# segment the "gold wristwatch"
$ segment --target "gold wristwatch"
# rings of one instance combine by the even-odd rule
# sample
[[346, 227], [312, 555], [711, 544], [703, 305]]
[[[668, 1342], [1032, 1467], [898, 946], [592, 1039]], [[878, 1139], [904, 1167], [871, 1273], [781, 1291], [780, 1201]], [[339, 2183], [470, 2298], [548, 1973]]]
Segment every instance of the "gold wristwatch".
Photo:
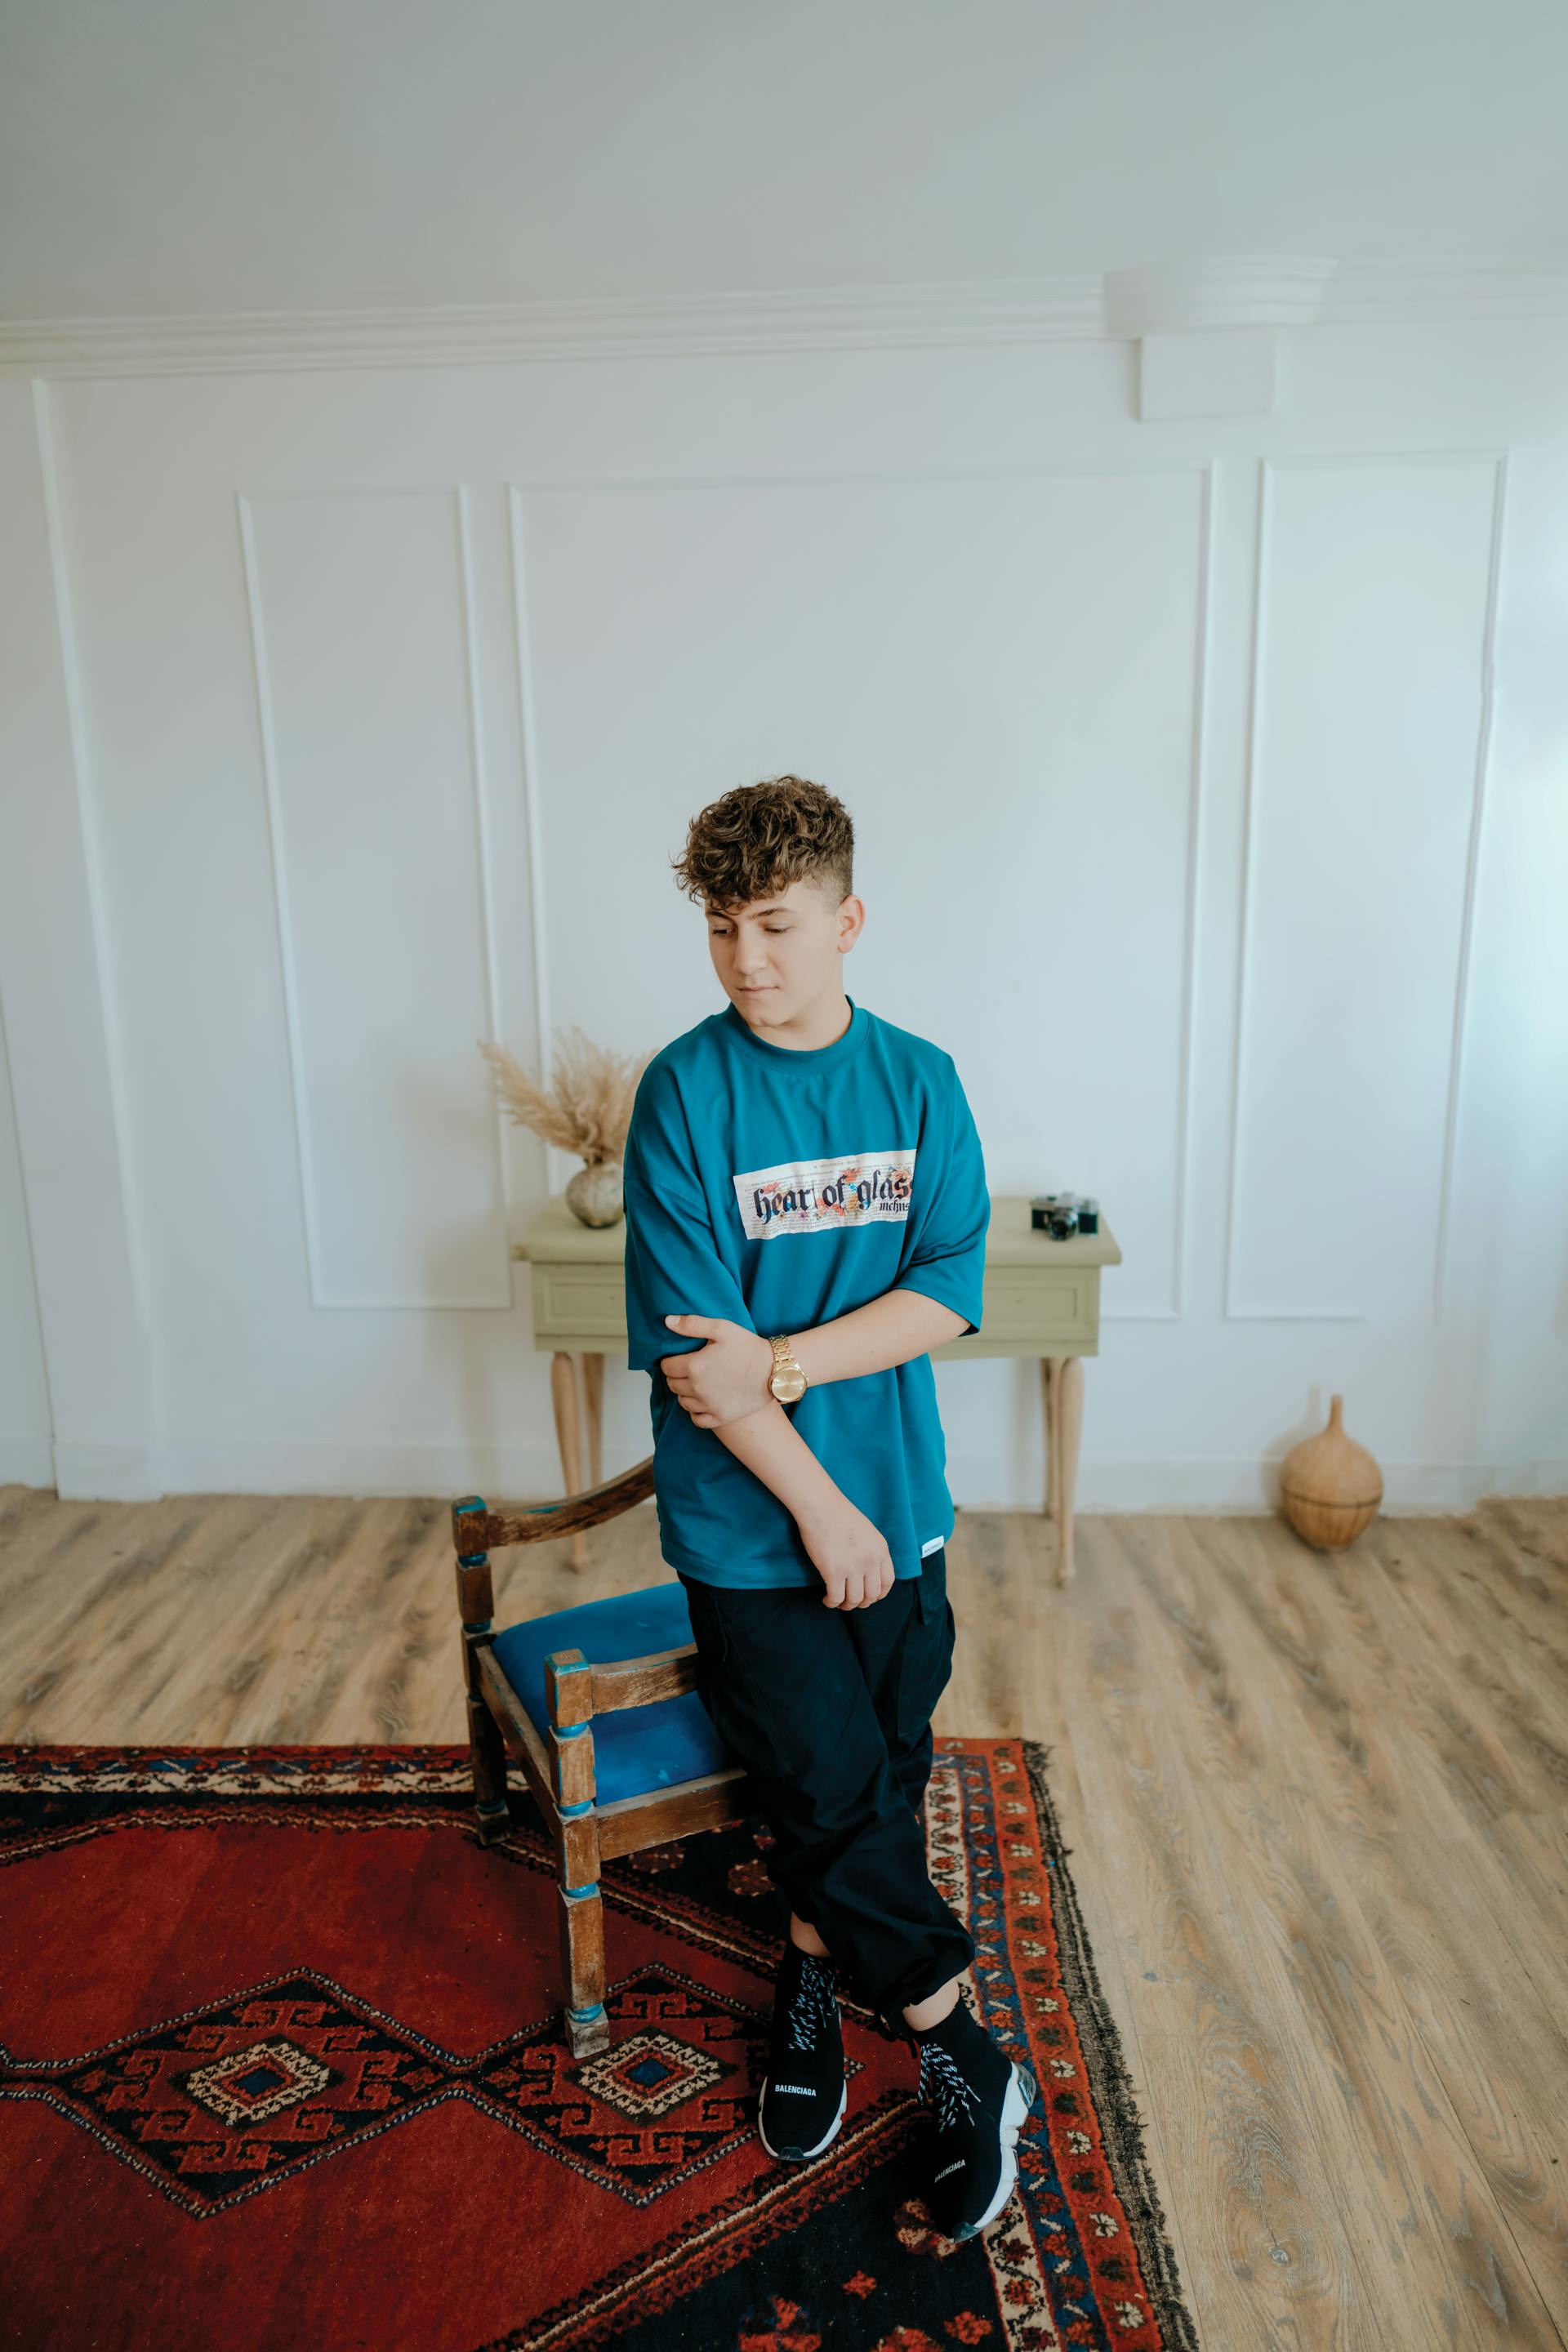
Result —
[[773, 1336], [771, 1340], [774, 1360], [773, 1369], [769, 1381], [769, 1387], [773, 1397], [783, 1403], [793, 1403], [804, 1393], [807, 1384], [807, 1374], [794, 1356], [790, 1336]]

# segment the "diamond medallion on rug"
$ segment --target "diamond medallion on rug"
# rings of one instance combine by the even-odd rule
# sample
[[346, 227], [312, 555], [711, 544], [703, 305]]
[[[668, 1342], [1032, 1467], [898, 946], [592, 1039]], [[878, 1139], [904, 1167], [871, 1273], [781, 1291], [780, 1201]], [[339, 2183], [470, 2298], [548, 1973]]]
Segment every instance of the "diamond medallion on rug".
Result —
[[977, 1941], [965, 1998], [1039, 2079], [1042, 2098], [1019, 2143], [1019, 2191], [986, 2238], [954, 2246], [933, 2231], [921, 2196], [926, 2118], [915, 2097], [915, 2054], [851, 1998], [843, 2001], [848, 2103], [839, 2137], [814, 2164], [773, 2164], [755, 2132], [772, 1989], [788, 1910], [766, 1870], [771, 1836], [760, 1818], [604, 1865], [610, 2047], [575, 2061], [561, 2033], [556, 1887], [550, 1844], [526, 1797], [499, 1843], [479, 1846], [460, 1748], [0, 1748], [0, 2159], [9, 2189], [0, 2218], [0, 2344], [27, 2352], [346, 2352], [371, 2343], [406, 2352], [664, 2352], [809, 2345], [812, 2352], [914, 2352], [962, 2343], [1001, 2352], [1194, 2346], [1126, 2074], [1097, 1983], [1046, 1784], [1044, 1750], [1015, 1740], [940, 1742], [926, 1807], [928, 1864]]

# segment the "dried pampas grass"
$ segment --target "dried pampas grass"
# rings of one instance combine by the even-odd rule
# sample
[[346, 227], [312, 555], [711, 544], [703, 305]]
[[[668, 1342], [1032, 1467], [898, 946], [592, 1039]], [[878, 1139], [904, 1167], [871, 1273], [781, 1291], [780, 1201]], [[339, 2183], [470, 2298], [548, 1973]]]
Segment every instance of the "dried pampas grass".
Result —
[[637, 1087], [652, 1054], [634, 1059], [613, 1055], [574, 1027], [566, 1045], [556, 1048], [554, 1074], [548, 1091], [542, 1087], [502, 1045], [477, 1040], [491, 1068], [496, 1095], [514, 1122], [528, 1127], [546, 1142], [582, 1157], [588, 1165], [621, 1158]]

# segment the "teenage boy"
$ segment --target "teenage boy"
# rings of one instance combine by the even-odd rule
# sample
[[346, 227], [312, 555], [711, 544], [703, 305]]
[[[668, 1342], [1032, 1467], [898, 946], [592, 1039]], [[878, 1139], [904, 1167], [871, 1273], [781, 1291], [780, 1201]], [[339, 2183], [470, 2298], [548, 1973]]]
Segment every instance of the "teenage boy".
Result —
[[846, 2103], [837, 1972], [920, 2051], [920, 2088], [936, 2120], [927, 2205], [948, 2238], [973, 2236], [999, 2213], [1016, 2179], [1016, 2139], [1037, 2093], [1032, 2074], [1000, 2050], [959, 1995], [973, 1939], [929, 1880], [921, 1807], [932, 1762], [931, 1711], [951, 1675], [955, 1624], [946, 1592], [945, 1548], [954, 1523], [929, 1349], [979, 1328], [989, 1199], [977, 1133], [951, 1055], [847, 996], [841, 962], [858, 939], [866, 910], [852, 890], [853, 828], [844, 805], [820, 785], [789, 775], [729, 792], [693, 820], [677, 877], [707, 911], [710, 954], [729, 1003], [654, 1055], [639, 1080], [624, 1152], [628, 1364], [649, 1371], [660, 1550], [687, 1591], [702, 1699], [726, 1748], [749, 1769], [773, 1839], [766, 1864], [792, 1908], [774, 2001], [758, 2128], [771, 2156], [795, 2161], [820, 2155], [838, 2133]]

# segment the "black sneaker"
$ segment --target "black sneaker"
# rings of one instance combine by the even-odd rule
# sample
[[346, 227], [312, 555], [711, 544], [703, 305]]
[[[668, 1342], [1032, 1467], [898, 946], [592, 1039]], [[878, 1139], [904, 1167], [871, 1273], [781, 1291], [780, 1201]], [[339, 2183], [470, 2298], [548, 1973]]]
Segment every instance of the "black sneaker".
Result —
[[1031, 2069], [1008, 2058], [971, 2014], [961, 1994], [952, 2012], [933, 2028], [911, 2032], [921, 2056], [920, 2091], [934, 2116], [935, 2130], [927, 2201], [935, 2228], [951, 2240], [963, 2241], [985, 2230], [1009, 2199], [1016, 2179], [1016, 2143], [1037, 2093]]
[[764, 2147], [773, 2158], [799, 2162], [820, 2154], [837, 2135], [847, 2101], [835, 1962], [804, 1951], [787, 1937], [775, 1990], [767, 2071], [760, 2097], [759, 2131]]

